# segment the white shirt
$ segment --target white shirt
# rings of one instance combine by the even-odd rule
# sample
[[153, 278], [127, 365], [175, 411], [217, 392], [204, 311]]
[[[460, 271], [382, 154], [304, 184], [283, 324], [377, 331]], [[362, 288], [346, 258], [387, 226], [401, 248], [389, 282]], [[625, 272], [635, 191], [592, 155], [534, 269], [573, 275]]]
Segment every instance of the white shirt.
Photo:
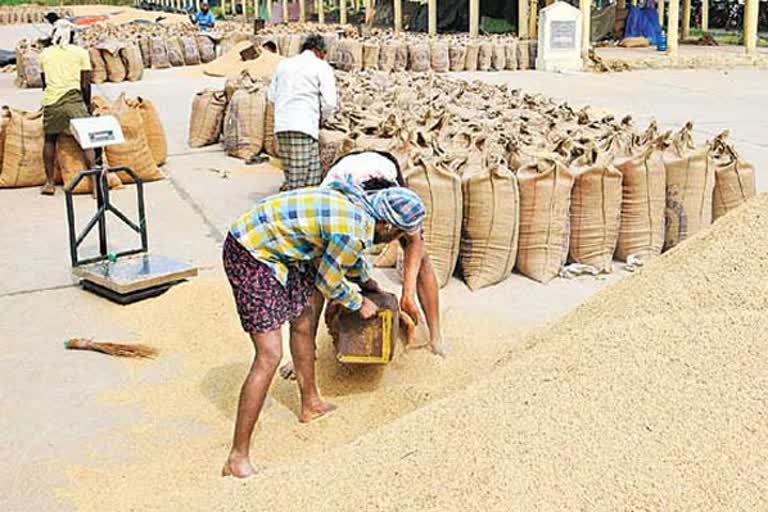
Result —
[[397, 169], [395, 165], [392, 161], [376, 152], [365, 151], [342, 157], [339, 161], [330, 168], [321, 185], [322, 186], [326, 185], [332, 181], [346, 181], [348, 177], [351, 179], [352, 183], [362, 188], [362, 184], [366, 181], [372, 178], [382, 178], [397, 184]]
[[337, 91], [333, 70], [325, 61], [318, 58], [312, 51], [307, 50], [298, 55], [282, 60], [278, 66], [268, 91], [268, 99], [274, 104], [275, 118], [275, 133], [290, 131], [302, 132], [318, 140], [321, 114], [325, 117], [333, 113], [337, 107]]

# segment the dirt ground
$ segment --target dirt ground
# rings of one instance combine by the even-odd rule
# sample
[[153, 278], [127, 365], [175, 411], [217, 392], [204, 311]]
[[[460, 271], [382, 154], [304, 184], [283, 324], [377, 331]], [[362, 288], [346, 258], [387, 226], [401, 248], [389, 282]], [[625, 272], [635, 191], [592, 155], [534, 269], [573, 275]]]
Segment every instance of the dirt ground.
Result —
[[[246, 482], [221, 482], [217, 475], [228, 447], [239, 386], [251, 356], [250, 344], [239, 328], [227, 284], [220, 269], [220, 245], [229, 223], [256, 201], [278, 189], [282, 176], [266, 168], [251, 168], [225, 156], [217, 147], [191, 150], [185, 145], [192, 95], [206, 86], [222, 86], [223, 79], [191, 78], [183, 70], [147, 71], [142, 82], [96, 86], [95, 93], [114, 99], [122, 91], [150, 98], [157, 106], [167, 132], [170, 158], [164, 169], [169, 179], [146, 186], [151, 251], [187, 261], [200, 267], [202, 275], [159, 298], [129, 307], [118, 307], [78, 289], [70, 276], [63, 195], [42, 199], [34, 189], [0, 190], [5, 216], [0, 229], [0, 331], [0, 427], [5, 442], [0, 444], [0, 460], [9, 461], [0, 472], [3, 510], [177, 510], [194, 504], [186, 502], [182, 489], [217, 489], [229, 496]], [[295, 420], [297, 397], [294, 383], [276, 382], [254, 438], [254, 461], [271, 471], [288, 471], [304, 460], [321, 460], [324, 453], [365, 442], [372, 433], [419, 410], [427, 416], [426, 405], [478, 384], [500, 358], [516, 357], [525, 334], [563, 316], [597, 291], [622, 279], [626, 274], [618, 269], [609, 279], [556, 280], [545, 287], [517, 275], [499, 285], [472, 294], [461, 281], [454, 280], [442, 291], [444, 331], [451, 350], [445, 360], [420, 351], [401, 354], [385, 369], [351, 370], [337, 367], [331, 355], [326, 334], [321, 334], [318, 360], [321, 390], [341, 408], [318, 423], [302, 427]], [[711, 136], [728, 127], [745, 157], [757, 165], [759, 190], [768, 190], [768, 178], [758, 170], [768, 167], [767, 122], [762, 114], [768, 103], [765, 71], [647, 71], [609, 75], [508, 72], [459, 76], [514, 84], [523, 89], [565, 99], [577, 106], [591, 104], [622, 114], [631, 112], [639, 125], [655, 117], [661, 126], [672, 128], [694, 119], [698, 137]], [[144, 342], [160, 347], [161, 356], [152, 362], [121, 361], [95, 354], [64, 351], [62, 343], [69, 336]], [[15, 89], [12, 75], [0, 75], [0, 103], [31, 110], [39, 105], [40, 91]], [[0, 41], [13, 40], [29, 27], [0, 27]], [[114, 195], [130, 211], [134, 193], [130, 187]], [[380, 276], [393, 292], [399, 288], [390, 272]], [[257, 500], [232, 503], [236, 508], [259, 509]], [[114, 232], [115, 244], [131, 243], [126, 233]], [[81, 196], [76, 206], [86, 212], [92, 201]], [[156, 495], [168, 499], [166, 507], [146, 498]], [[516, 371], [530, 371], [521, 363]]]

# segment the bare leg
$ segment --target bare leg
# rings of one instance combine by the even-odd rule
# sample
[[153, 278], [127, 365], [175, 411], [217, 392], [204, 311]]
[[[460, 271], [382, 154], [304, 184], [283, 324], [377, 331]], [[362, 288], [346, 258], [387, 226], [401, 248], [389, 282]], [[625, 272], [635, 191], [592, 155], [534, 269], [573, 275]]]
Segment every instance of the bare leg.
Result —
[[323, 295], [315, 289], [310, 302], [299, 317], [291, 323], [290, 332], [290, 347], [296, 376], [301, 396], [301, 411], [299, 417], [299, 422], [306, 423], [329, 412], [336, 408], [331, 404], [327, 403], [322, 400], [317, 386], [315, 374], [315, 341], [320, 315], [323, 305]]
[[255, 424], [262, 409], [269, 387], [282, 356], [282, 345], [280, 329], [263, 333], [252, 333], [251, 336], [255, 349], [254, 361], [241, 389], [233, 442], [229, 456], [222, 470], [222, 476], [235, 476], [243, 479], [256, 473], [251, 463], [249, 454], [251, 438]]
[[417, 293], [420, 304], [424, 312], [430, 335], [429, 347], [432, 352], [438, 355], [445, 356], [440, 327], [440, 315], [439, 288], [435, 274], [428, 255], [424, 253], [423, 260], [419, 270], [417, 281]]
[[43, 149], [43, 156], [46, 178], [46, 183], [41, 189], [41, 194], [46, 195], [55, 195], [54, 172], [55, 150], [57, 135], [46, 134], [45, 137]]

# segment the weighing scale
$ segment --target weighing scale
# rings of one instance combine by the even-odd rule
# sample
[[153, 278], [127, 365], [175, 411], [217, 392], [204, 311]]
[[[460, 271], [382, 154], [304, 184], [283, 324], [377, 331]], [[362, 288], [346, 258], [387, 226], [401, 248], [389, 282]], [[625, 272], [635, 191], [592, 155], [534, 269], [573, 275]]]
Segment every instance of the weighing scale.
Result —
[[[65, 194], [69, 232], [69, 241], [73, 275], [80, 279], [80, 283], [84, 289], [120, 304], [128, 304], [164, 293], [172, 286], [197, 275], [197, 269], [185, 263], [161, 256], [149, 254], [146, 221], [143, 182], [132, 169], [122, 166], [104, 169], [98, 163], [96, 168], [83, 171], [65, 187]], [[98, 149], [125, 142], [119, 122], [112, 115], [70, 120], [71, 133], [83, 149]], [[132, 221], [110, 201], [107, 173], [126, 172], [135, 182], [138, 206], [138, 222]], [[97, 211], [78, 235], [75, 226], [75, 216], [72, 191], [81, 181], [92, 177], [96, 178], [96, 195]], [[107, 227], [107, 215], [108, 211], [139, 235], [141, 247], [115, 252], [108, 252]], [[80, 259], [78, 249], [96, 225], [99, 233], [99, 255]]]

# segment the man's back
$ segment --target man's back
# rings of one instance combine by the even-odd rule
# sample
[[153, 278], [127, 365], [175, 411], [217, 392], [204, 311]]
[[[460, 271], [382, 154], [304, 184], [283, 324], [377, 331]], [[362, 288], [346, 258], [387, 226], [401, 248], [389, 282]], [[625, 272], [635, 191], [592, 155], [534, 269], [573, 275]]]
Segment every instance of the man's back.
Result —
[[60, 46], [54, 45], [42, 51], [39, 58], [41, 71], [44, 75], [46, 87], [42, 102], [43, 106], [52, 105], [70, 90], [79, 90], [81, 85], [81, 72], [91, 70], [90, 58], [88, 52], [84, 49], [74, 45], [68, 45]]

